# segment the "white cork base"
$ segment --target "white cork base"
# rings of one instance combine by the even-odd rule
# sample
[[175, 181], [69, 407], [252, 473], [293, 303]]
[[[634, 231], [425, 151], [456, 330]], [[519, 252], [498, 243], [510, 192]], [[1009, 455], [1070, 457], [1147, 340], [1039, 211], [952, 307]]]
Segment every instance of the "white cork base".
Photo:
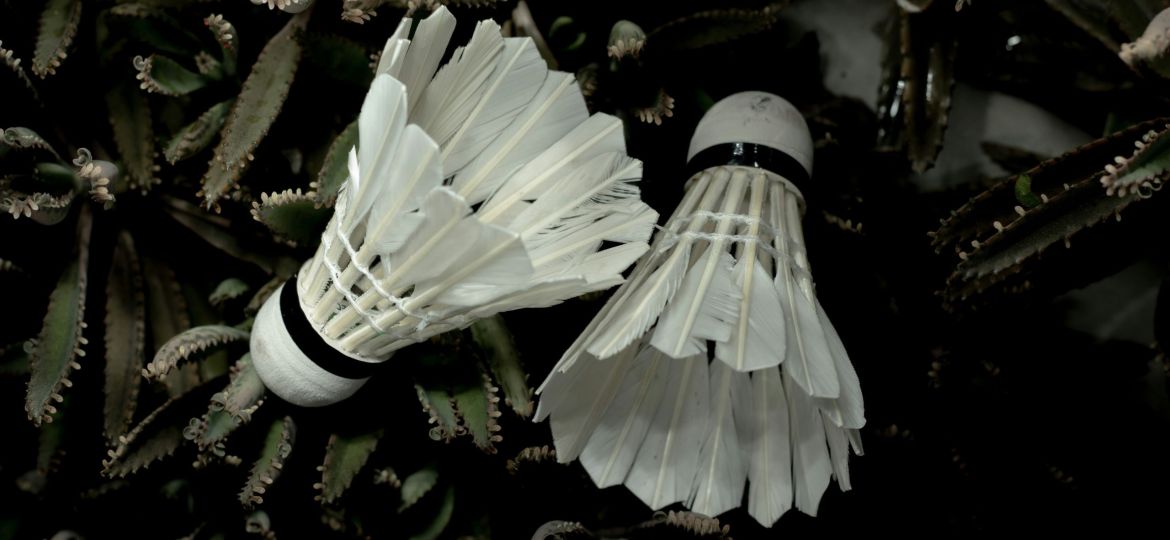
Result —
[[813, 142], [804, 118], [792, 104], [780, 97], [766, 92], [748, 91], [731, 95], [717, 102], [701, 119], [691, 140], [687, 157], [688, 161], [705, 149], [728, 143], [749, 143], [762, 145], [782, 151], [796, 160], [810, 176], [812, 175], [813, 155]]
[[250, 345], [252, 362], [267, 389], [289, 402], [303, 407], [320, 407], [341, 401], [353, 395], [368, 379], [347, 379], [325, 371], [304, 354], [292, 339], [284, 324], [279, 299], [284, 285], [280, 286], [268, 299], [259, 311], [252, 330]]

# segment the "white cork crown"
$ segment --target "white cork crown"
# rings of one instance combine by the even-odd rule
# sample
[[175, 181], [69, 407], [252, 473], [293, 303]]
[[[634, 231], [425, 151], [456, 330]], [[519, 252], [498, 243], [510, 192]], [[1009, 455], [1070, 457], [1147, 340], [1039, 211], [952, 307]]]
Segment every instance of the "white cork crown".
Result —
[[692, 137], [687, 157], [689, 161], [702, 151], [719, 145], [731, 143], [749, 143], [768, 147], [781, 151], [796, 160], [811, 177], [813, 168], [813, 142], [805, 120], [797, 108], [785, 99], [770, 93], [758, 91], [745, 91], [725, 97], [709, 109], [699, 122]]
[[442, 5], [422, 22], [404, 18], [386, 44], [358, 118], [358, 143], [349, 153], [347, 178], [315, 255], [262, 307], [252, 331], [251, 352], [258, 374], [271, 392], [302, 407], [328, 405], [349, 397], [397, 350], [502, 311], [554, 305], [566, 299], [621, 284], [623, 271], [645, 252], [658, 215], [640, 200], [641, 162], [627, 156], [621, 120], [605, 114], [590, 115], [573, 75], [549, 70], [530, 38], [505, 38], [493, 20], [479, 21], [470, 40], [441, 65], [457, 21]]

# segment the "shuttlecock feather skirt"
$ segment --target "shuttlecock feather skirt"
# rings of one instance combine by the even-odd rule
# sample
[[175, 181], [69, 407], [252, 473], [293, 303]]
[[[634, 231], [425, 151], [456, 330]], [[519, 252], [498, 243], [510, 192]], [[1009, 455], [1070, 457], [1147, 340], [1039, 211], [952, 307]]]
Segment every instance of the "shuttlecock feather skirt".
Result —
[[[684, 198], [656, 238], [651, 250], [561, 360], [542, 386], [537, 419], [549, 418], [560, 461], [579, 459], [599, 487], [623, 484], [653, 509], [680, 502], [700, 513], [715, 515], [740, 506], [746, 491], [748, 512], [769, 527], [790, 507], [815, 515], [820, 498], [834, 475], [842, 489], [849, 489], [848, 451], [862, 452], [857, 430], [865, 423], [858, 380], [839, 337], [816, 298], [801, 226], [803, 199], [797, 187], [785, 177], [765, 168], [760, 154], [739, 152], [744, 164], [706, 168], [690, 178]], [[771, 166], [806, 179], [804, 168]], [[730, 147], [718, 150], [724, 160]]]

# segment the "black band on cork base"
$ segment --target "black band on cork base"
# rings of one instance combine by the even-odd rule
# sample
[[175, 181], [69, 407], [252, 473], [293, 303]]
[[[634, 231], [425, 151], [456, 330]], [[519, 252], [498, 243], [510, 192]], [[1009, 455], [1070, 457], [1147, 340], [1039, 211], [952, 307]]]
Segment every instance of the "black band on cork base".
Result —
[[299, 302], [295, 276], [286, 282], [281, 292], [280, 303], [281, 315], [286, 329], [296, 345], [312, 362], [331, 374], [348, 379], [365, 379], [373, 375], [380, 363], [366, 362], [354, 359], [342, 353], [328, 344], [312, 326], [305, 316]]
[[687, 176], [690, 177], [709, 168], [723, 166], [743, 166], [759, 168], [772, 172], [789, 181], [802, 192], [806, 191], [810, 182], [810, 178], [804, 167], [794, 158], [785, 152], [768, 146], [752, 143], [723, 143], [705, 149], [697, 153], [687, 164]]

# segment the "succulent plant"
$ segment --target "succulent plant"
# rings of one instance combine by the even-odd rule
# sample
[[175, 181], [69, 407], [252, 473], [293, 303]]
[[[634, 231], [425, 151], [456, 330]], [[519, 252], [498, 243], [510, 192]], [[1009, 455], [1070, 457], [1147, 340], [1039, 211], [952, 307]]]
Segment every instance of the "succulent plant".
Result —
[[[0, 421], [7, 440], [0, 462], [0, 537], [64, 538], [139, 535], [196, 539], [276, 536], [454, 538], [752, 538], [778, 534], [872, 532], [874, 522], [927, 533], [1012, 530], [1021, 520], [1071, 532], [1119, 516], [1156, 516], [1168, 496], [1145, 488], [1170, 480], [1155, 451], [1165, 444], [1167, 309], [1164, 185], [1170, 172], [1164, 0], [889, 1], [884, 22], [864, 31], [874, 46], [872, 104], [829, 91], [831, 35], [809, 23], [813, 0], [649, 3], [452, 0], [0, 0], [0, 287], [7, 309], [0, 311]], [[688, 129], [718, 97], [746, 88], [778, 92], [802, 109], [815, 139], [818, 169], [805, 197], [822, 301], [833, 314], [867, 392], [872, 420], [863, 434], [870, 455], [855, 464], [854, 491], [827, 493], [820, 518], [785, 517], [770, 534], [740, 511], [713, 518], [677, 511], [653, 513], [625, 493], [596, 490], [581, 467], [558, 465], [547, 428], [533, 423], [533, 377], [542, 377], [600, 306], [603, 293], [533, 313], [510, 313], [405, 349], [350, 402], [322, 410], [295, 408], [264, 389], [246, 351], [258, 306], [314, 251], [346, 176], [346, 154], [357, 143], [357, 114], [383, 42], [403, 14], [424, 14], [442, 4], [473, 18], [495, 17], [510, 34], [534, 37], [546, 62], [577, 74], [591, 108], [624, 118], [631, 154], [646, 162], [645, 199], [656, 208], [671, 208], [680, 196]], [[1094, 141], [1049, 151], [1028, 140], [979, 140], [997, 175], [944, 167], [955, 140], [970, 129], [970, 88], [1036, 103]], [[1076, 322], [1085, 295], [1096, 291], [1110, 302], [1096, 334]], [[1155, 329], [1145, 340], [1121, 336], [1134, 325]], [[945, 176], [945, 189], [926, 188], [923, 173]]]

